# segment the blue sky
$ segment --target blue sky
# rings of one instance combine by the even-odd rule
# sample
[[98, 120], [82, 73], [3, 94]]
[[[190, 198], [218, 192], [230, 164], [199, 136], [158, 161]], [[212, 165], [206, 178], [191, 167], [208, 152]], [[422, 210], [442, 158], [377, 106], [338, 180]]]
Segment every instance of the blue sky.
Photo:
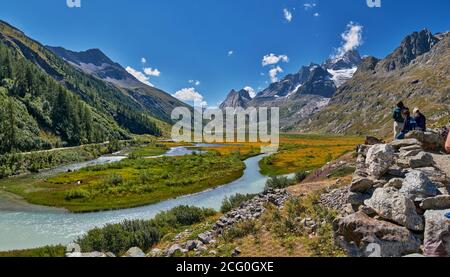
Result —
[[[92, 48], [99, 48], [111, 58], [126, 67], [142, 72], [146, 67], [150, 83], [172, 94], [182, 89], [184, 96], [197, 92], [211, 106], [216, 106], [232, 88], [239, 89], [249, 86], [257, 91], [268, 86], [271, 81], [268, 71], [279, 66], [283, 71], [277, 77], [298, 71], [301, 66], [313, 62], [320, 63], [335, 52], [344, 43], [341, 34], [345, 32], [350, 22], [363, 28], [349, 37], [351, 47], [357, 47], [363, 55], [385, 56], [398, 46], [403, 37], [412, 32], [426, 27], [435, 32], [449, 30], [450, 1], [438, 0], [381, 0], [382, 8], [369, 8], [364, 0], [181, 0], [81, 0], [82, 8], [68, 8], [65, 0], [0, 0], [0, 18], [16, 26], [33, 38], [45, 44], [64, 47], [76, 51]], [[267, 61], [280, 63], [263, 66], [263, 57], [272, 53], [276, 56]], [[142, 58], [146, 58], [146, 63], [142, 64]], [[361, 41], [358, 34], [362, 34]]]

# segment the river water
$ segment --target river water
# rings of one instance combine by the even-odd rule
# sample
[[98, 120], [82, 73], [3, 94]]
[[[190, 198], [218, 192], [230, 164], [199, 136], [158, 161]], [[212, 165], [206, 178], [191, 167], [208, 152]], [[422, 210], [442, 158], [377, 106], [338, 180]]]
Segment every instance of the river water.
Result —
[[[80, 214], [67, 213], [55, 210], [35, 211], [0, 211], [0, 251], [16, 249], [24, 249], [57, 244], [68, 244], [91, 229], [110, 223], [118, 223], [124, 220], [141, 219], [150, 219], [160, 212], [165, 211], [180, 205], [187, 205], [208, 208], [219, 209], [224, 198], [235, 194], [259, 193], [263, 191], [267, 178], [259, 173], [259, 162], [265, 155], [262, 155], [245, 160], [246, 168], [242, 177], [235, 181], [220, 187], [199, 193], [161, 202], [156, 204], [135, 208], [103, 212]], [[102, 164], [122, 160], [124, 156], [112, 156], [102, 157], [94, 161], [57, 168], [51, 172], [65, 172], [69, 169], [74, 170], [94, 164]], [[195, 151], [185, 147], [177, 147], [170, 150], [166, 155], [173, 156], [188, 155]]]

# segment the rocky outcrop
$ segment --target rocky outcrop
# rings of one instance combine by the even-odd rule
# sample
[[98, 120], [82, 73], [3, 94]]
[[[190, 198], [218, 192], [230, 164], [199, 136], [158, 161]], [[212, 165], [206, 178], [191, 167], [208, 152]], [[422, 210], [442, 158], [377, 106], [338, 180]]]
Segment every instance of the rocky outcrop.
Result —
[[444, 149], [445, 141], [443, 136], [437, 132], [433, 132], [429, 131], [426, 132], [414, 131], [407, 134], [405, 138], [412, 139], [417, 139], [422, 144], [424, 149], [430, 151], [443, 151]]
[[385, 144], [358, 147], [358, 154], [356, 168], [352, 183], [347, 187], [331, 191], [321, 196], [321, 204], [338, 210], [341, 215], [335, 221], [335, 232], [341, 245], [345, 247], [351, 255], [364, 256], [404, 256], [410, 254], [420, 254], [422, 248], [426, 256], [449, 256], [449, 220], [446, 216], [450, 207], [450, 196], [448, 192], [449, 183], [448, 172], [444, 172], [434, 163], [433, 158], [439, 159], [435, 154], [431, 155], [428, 150], [432, 144], [428, 139], [424, 140], [417, 137]]
[[[208, 247], [216, 245], [216, 239], [224, 233], [229, 228], [240, 222], [248, 220], [255, 220], [259, 219], [266, 209], [264, 208], [269, 202], [277, 207], [282, 207], [285, 202], [289, 197], [287, 190], [276, 190], [270, 190], [260, 194], [248, 201], [244, 203], [239, 207], [229, 212], [223, 216], [213, 225], [212, 229], [199, 234], [195, 240], [190, 240], [184, 243], [177, 243], [172, 245], [166, 249], [153, 249], [149, 255], [153, 257], [172, 257], [185, 254], [191, 251], [197, 256], [204, 253], [214, 256], [214, 253], [208, 251]], [[176, 237], [185, 237], [181, 234]], [[233, 253], [237, 253], [235, 250]]]

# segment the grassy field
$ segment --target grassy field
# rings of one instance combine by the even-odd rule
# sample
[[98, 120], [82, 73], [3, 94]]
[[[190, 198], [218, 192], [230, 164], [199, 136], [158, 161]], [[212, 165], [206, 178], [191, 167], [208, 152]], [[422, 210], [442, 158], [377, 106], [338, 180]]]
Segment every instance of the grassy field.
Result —
[[133, 207], [155, 203], [175, 197], [198, 192], [230, 182], [242, 176], [245, 165], [237, 155], [222, 156], [214, 153], [179, 157], [167, 157], [156, 159], [127, 159], [117, 163], [86, 168], [74, 172], [62, 174], [45, 180], [25, 180], [16, 178], [0, 183], [8, 191], [22, 196], [29, 202], [35, 204], [65, 208], [72, 212], [86, 212]]
[[280, 148], [279, 152], [263, 159], [260, 163], [261, 173], [265, 175], [269, 175], [273, 176], [293, 173], [302, 170], [311, 170], [320, 167], [333, 160], [355, 149], [356, 145], [363, 143], [365, 139], [358, 137], [328, 136], [318, 135], [303, 135], [287, 134], [281, 136], [280, 143]]

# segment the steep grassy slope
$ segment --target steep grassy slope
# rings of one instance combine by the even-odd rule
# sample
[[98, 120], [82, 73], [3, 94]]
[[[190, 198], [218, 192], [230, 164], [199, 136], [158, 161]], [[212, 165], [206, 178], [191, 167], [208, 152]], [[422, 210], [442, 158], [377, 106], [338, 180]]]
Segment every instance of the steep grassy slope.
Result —
[[305, 132], [312, 131], [363, 135], [370, 134], [382, 137], [390, 135], [392, 128], [392, 110], [398, 101], [403, 100], [411, 109], [417, 106], [427, 115], [431, 125], [441, 125], [450, 121], [450, 38], [449, 32], [432, 36], [428, 31], [424, 30], [418, 33], [413, 33], [404, 40], [401, 46], [385, 59], [380, 61], [372, 57], [366, 58], [356, 73], [354, 77], [340, 88], [330, 102], [329, 106], [308, 120], [303, 121], [294, 128]]

